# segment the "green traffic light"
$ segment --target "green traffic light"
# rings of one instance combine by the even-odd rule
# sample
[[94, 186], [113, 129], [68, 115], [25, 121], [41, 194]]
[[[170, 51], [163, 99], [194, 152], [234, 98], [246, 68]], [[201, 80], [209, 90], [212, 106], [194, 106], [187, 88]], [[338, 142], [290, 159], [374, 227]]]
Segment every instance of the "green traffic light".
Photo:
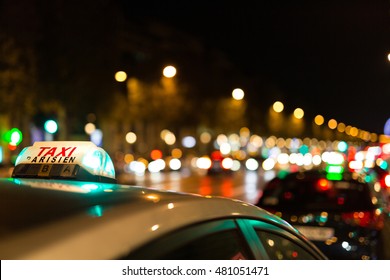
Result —
[[57, 132], [58, 128], [57, 122], [53, 120], [49, 120], [45, 122], [44, 127], [45, 131], [51, 134], [53, 134]]
[[8, 143], [15, 146], [19, 145], [22, 142], [23, 138], [22, 132], [17, 128], [12, 128], [12, 129], [6, 132], [4, 136], [4, 140]]

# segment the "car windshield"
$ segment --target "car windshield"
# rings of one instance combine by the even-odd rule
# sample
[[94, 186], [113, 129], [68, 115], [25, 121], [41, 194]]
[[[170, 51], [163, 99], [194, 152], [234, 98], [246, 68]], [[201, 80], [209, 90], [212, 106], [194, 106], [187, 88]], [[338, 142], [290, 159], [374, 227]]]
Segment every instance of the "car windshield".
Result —
[[283, 179], [276, 178], [269, 183], [264, 192], [259, 202], [259, 206], [269, 209], [273, 209], [283, 211], [287, 210], [304, 211], [366, 211], [374, 208], [369, 187], [367, 184], [352, 180], [331, 181], [320, 177], [299, 177], [300, 176], [288, 176]]

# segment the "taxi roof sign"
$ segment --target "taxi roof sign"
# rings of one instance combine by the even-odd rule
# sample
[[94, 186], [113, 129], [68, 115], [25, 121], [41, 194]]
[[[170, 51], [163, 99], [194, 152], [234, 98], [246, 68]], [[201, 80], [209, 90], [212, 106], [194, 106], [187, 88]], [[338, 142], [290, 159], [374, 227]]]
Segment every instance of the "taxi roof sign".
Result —
[[59, 179], [69, 179], [84, 181], [115, 182], [115, 171], [113, 163], [111, 159], [105, 150], [97, 146], [93, 142], [87, 141], [44, 141], [42, 142], [36, 142], [31, 146], [24, 148], [17, 157], [12, 177], [17, 178], [36, 178]]

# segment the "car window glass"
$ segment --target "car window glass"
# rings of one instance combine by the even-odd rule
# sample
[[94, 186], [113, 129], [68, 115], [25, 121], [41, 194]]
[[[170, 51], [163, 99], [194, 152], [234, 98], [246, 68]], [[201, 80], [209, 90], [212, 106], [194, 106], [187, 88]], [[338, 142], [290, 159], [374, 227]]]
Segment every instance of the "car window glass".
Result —
[[214, 221], [196, 225], [179, 230], [173, 233], [168, 234], [138, 249], [122, 259], [167, 259], [198, 260], [215, 260], [238, 259], [253, 259], [253, 256], [244, 238], [238, 229], [234, 221], [228, 220], [226, 221]]
[[262, 241], [264, 245], [266, 251], [270, 259], [277, 260], [310, 260], [315, 259], [311, 254], [297, 244], [291, 240], [284, 237], [280, 235], [269, 232], [256, 229], [256, 232], [258, 236]]
[[235, 230], [224, 231], [207, 235], [192, 241], [162, 256], [161, 259], [199, 259], [197, 260], [205, 259], [214, 260], [237, 259], [248, 259], [249, 255], [243, 242], [236, 229]]

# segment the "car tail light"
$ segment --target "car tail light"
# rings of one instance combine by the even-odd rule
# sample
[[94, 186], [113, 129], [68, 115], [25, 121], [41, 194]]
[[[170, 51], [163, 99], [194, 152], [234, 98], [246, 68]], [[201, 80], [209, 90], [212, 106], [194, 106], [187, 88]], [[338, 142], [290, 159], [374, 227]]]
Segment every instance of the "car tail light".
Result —
[[221, 152], [219, 151], [213, 151], [211, 154], [211, 159], [215, 161], [219, 161], [223, 160], [224, 157], [223, 157]]
[[324, 178], [322, 178], [318, 180], [316, 186], [318, 191], [322, 191], [321, 192], [329, 190], [331, 188], [331, 184], [330, 181]]
[[382, 214], [381, 216], [380, 210], [375, 210], [371, 211], [367, 211], [353, 212], [343, 213], [342, 216], [342, 220], [346, 223], [350, 225], [364, 227], [379, 229], [382, 229], [384, 226], [384, 219]]

